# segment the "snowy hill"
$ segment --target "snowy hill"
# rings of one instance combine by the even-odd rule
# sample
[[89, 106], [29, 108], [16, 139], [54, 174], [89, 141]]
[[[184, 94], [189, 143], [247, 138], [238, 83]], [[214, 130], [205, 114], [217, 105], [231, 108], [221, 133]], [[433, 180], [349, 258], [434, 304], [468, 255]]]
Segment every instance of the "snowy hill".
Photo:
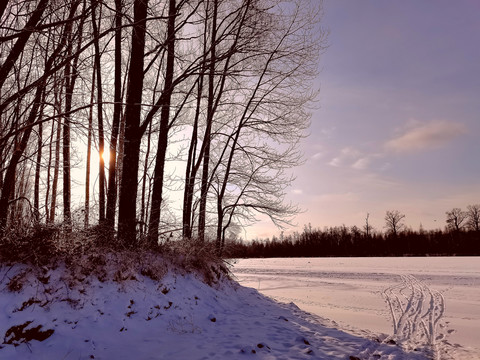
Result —
[[372, 335], [364, 337], [347, 333], [336, 328], [334, 323], [302, 311], [293, 304], [282, 304], [265, 297], [253, 289], [242, 287], [222, 273], [221, 269], [213, 267], [205, 275], [205, 271], [188, 271], [166, 260], [144, 257], [140, 260], [135, 255], [93, 255], [78, 264], [37, 267], [17, 264], [0, 267], [0, 359], [7, 359], [271, 359], [428, 359], [428, 348], [405, 354], [395, 343], [383, 343]]

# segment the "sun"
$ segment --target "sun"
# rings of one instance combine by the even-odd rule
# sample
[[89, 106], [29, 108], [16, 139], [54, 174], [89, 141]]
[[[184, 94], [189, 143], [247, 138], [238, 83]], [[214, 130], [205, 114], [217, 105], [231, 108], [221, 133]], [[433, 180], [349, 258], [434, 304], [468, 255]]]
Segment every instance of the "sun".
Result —
[[99, 152], [100, 157], [103, 159], [105, 164], [109, 164], [110, 156], [110, 152], [108, 149], [102, 152]]

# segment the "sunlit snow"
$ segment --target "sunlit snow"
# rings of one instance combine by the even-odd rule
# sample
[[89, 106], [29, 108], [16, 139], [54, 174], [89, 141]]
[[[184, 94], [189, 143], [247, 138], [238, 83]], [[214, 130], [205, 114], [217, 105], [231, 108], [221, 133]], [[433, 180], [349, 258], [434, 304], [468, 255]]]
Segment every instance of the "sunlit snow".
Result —
[[293, 302], [303, 309], [319, 316], [335, 320], [339, 327], [355, 334], [384, 334], [410, 349], [430, 344], [438, 359], [455, 359], [480, 358], [480, 338], [478, 334], [480, 327], [480, 259], [473, 257], [428, 257], [424, 258], [320, 258], [246, 259], [238, 260], [234, 268], [234, 272], [241, 285], [255, 288], [266, 295], [283, 302]]
[[[361, 266], [352, 259], [271, 259], [267, 260], [240, 260], [232, 269], [245, 287], [223, 277], [207, 286], [201, 275], [165, 263], [165, 272], [156, 281], [151, 273], [127, 272], [121, 276], [109, 277], [65, 271], [65, 267], [33, 269], [24, 265], [4, 266], [0, 268], [0, 359], [335, 359], [390, 359], [462, 359], [476, 349], [468, 348], [468, 341], [462, 343], [464, 332], [458, 340], [460, 346], [451, 341], [451, 335], [461, 334], [461, 323], [455, 323], [448, 305], [457, 297], [471, 303], [469, 310], [474, 326], [478, 325], [478, 271], [465, 271], [456, 273], [445, 264], [443, 272], [412, 267], [409, 275], [392, 265], [392, 259], [386, 259], [384, 265]], [[373, 309], [374, 317], [382, 318], [387, 323], [383, 332], [370, 327], [369, 314]], [[397, 320], [394, 331], [391, 318], [393, 313]], [[263, 293], [284, 301], [280, 302], [267, 297]], [[361, 315], [356, 318], [350, 315], [356, 312]], [[463, 286], [471, 292], [462, 292]]]

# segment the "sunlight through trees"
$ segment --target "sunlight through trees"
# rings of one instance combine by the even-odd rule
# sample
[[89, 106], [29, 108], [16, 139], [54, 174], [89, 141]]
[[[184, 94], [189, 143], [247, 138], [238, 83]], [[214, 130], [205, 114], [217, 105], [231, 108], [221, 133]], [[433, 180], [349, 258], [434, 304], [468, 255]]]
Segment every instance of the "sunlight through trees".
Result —
[[302, 162], [297, 147], [309, 124], [309, 109], [318, 94], [312, 83], [318, 72], [318, 59], [325, 47], [326, 32], [320, 26], [322, 3], [314, 1], [242, 0], [110, 0], [28, 1], [11, 0], [1, 4], [0, 35], [0, 227], [3, 234], [15, 228], [61, 221], [66, 232], [98, 224], [125, 245], [133, 247], [140, 239], [155, 243], [165, 234], [175, 233], [186, 238], [214, 239], [220, 252], [229, 230], [253, 223], [257, 213], [267, 214], [276, 225], [287, 224], [298, 210], [295, 206], [284, 202], [285, 190], [292, 180], [289, 169]]

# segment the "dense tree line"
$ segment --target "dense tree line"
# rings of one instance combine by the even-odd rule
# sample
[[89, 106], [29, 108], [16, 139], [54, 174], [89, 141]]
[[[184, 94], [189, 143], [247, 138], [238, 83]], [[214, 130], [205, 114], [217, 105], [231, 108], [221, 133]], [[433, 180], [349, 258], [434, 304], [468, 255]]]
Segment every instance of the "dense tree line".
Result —
[[[302, 233], [296, 232], [290, 235], [282, 235], [269, 239], [244, 242], [233, 239], [228, 242], [228, 255], [233, 258], [254, 257], [321, 257], [380, 256], [449, 256], [453, 255], [464, 256], [480, 256], [480, 232], [478, 226], [478, 212], [480, 205], [471, 205], [465, 213], [457, 208], [446, 212], [446, 221], [447, 225], [444, 230], [439, 229], [426, 231], [422, 229], [415, 231], [406, 227], [402, 221], [406, 216], [397, 211], [387, 211], [385, 218], [385, 232], [374, 231], [368, 221], [368, 215], [363, 228], [342, 226], [318, 229], [306, 225]], [[463, 221], [455, 220], [460, 214]]]
[[[101, 226], [116, 241], [127, 247], [135, 246], [140, 239], [155, 244], [162, 235], [177, 231], [184, 238], [215, 239], [219, 251], [231, 227], [250, 223], [257, 213], [267, 214], [276, 223], [287, 222], [297, 209], [283, 202], [284, 190], [291, 180], [287, 170], [300, 161], [297, 145], [309, 123], [308, 107], [317, 95], [311, 84], [318, 71], [318, 58], [324, 46], [324, 32], [320, 27], [321, 5], [318, 1], [240, 0], [3, 0], [0, 7], [0, 233], [5, 238], [11, 231], [40, 225], [61, 223], [65, 235], [79, 227]], [[85, 185], [80, 194], [71, 170], [80, 168], [84, 173]]]

